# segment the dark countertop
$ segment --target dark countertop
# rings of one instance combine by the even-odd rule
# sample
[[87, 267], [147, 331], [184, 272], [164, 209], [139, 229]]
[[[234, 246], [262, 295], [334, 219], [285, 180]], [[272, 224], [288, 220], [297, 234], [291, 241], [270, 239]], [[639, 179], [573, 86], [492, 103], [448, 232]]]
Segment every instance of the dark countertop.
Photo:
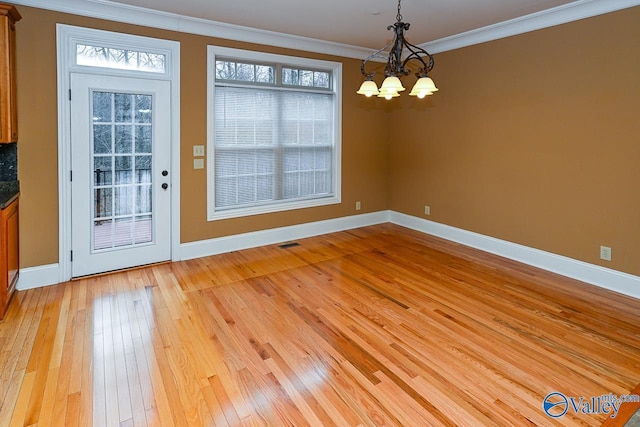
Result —
[[18, 197], [19, 193], [19, 181], [0, 181], [0, 209], [4, 209]]

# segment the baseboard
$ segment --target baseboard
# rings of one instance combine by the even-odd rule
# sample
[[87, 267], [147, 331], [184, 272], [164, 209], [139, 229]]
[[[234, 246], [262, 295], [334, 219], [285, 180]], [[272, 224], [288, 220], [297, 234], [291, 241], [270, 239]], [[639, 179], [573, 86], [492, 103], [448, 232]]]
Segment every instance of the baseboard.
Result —
[[60, 275], [59, 264], [52, 264], [26, 268], [20, 270], [18, 282], [16, 286], [16, 290], [26, 290], [59, 283]]
[[181, 244], [181, 259], [185, 260], [245, 249], [279, 243], [366, 226], [389, 222], [389, 214], [387, 210], [379, 212], [350, 216], [327, 220], [253, 232]]
[[[373, 213], [352, 216], [241, 234], [181, 244], [181, 259], [185, 260], [283, 242], [361, 227], [389, 222], [501, 256], [626, 295], [640, 299], [640, 277], [517, 244], [443, 224], [393, 211], [382, 211]], [[24, 290], [59, 283], [59, 264], [46, 265], [21, 269], [17, 289]]]
[[390, 222], [409, 228], [498, 255], [565, 276], [572, 278], [623, 294], [640, 299], [640, 277], [632, 275], [532, 248], [487, 236], [450, 226], [397, 212], [392, 211], [388, 214]]

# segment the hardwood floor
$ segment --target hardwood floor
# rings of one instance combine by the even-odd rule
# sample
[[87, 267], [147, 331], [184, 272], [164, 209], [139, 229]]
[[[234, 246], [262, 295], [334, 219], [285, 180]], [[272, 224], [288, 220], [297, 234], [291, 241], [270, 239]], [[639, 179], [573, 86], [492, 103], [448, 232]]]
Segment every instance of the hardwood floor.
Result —
[[107, 275], [18, 293], [0, 329], [0, 425], [144, 426], [309, 425], [321, 426], [534, 425], [597, 426], [609, 418], [604, 414], [575, 414], [572, 409], [556, 421], [543, 413], [542, 400], [553, 390], [575, 397], [629, 394], [640, 381], [640, 301], [393, 225], [387, 224], [301, 240], [299, 246], [284, 248], [273, 246]]

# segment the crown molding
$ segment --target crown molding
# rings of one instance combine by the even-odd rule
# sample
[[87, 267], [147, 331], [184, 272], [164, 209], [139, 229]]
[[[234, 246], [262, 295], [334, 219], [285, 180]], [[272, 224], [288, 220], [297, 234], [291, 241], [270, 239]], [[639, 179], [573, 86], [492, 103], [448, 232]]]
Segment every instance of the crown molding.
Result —
[[[360, 59], [369, 55], [373, 49], [258, 29], [164, 12], [102, 0], [12, 0], [13, 4], [21, 5], [119, 22], [219, 38], [332, 55]], [[421, 44], [420, 47], [432, 53], [439, 53], [574, 21], [640, 5], [640, 0], [579, 0], [572, 3], [528, 15], [477, 29]]]
[[418, 45], [433, 54], [452, 50], [537, 30], [612, 12], [640, 5], [640, 0], [579, 0], [572, 3], [545, 10], [495, 24]]
[[277, 32], [236, 25], [215, 21], [191, 17], [103, 0], [10, 0], [13, 4], [33, 7], [60, 12], [101, 19], [180, 32], [238, 41], [312, 52], [360, 59], [370, 54], [371, 49]]

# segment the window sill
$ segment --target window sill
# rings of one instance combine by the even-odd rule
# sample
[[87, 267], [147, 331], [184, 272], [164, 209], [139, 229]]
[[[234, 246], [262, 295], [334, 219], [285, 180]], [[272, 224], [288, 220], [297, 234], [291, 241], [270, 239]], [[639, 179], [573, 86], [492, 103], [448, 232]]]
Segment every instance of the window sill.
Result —
[[301, 209], [331, 205], [341, 203], [341, 198], [337, 195], [319, 199], [301, 200], [276, 204], [275, 205], [257, 206], [218, 211], [208, 216], [208, 221], [213, 221], [236, 218], [250, 216], [287, 211], [292, 210]]

